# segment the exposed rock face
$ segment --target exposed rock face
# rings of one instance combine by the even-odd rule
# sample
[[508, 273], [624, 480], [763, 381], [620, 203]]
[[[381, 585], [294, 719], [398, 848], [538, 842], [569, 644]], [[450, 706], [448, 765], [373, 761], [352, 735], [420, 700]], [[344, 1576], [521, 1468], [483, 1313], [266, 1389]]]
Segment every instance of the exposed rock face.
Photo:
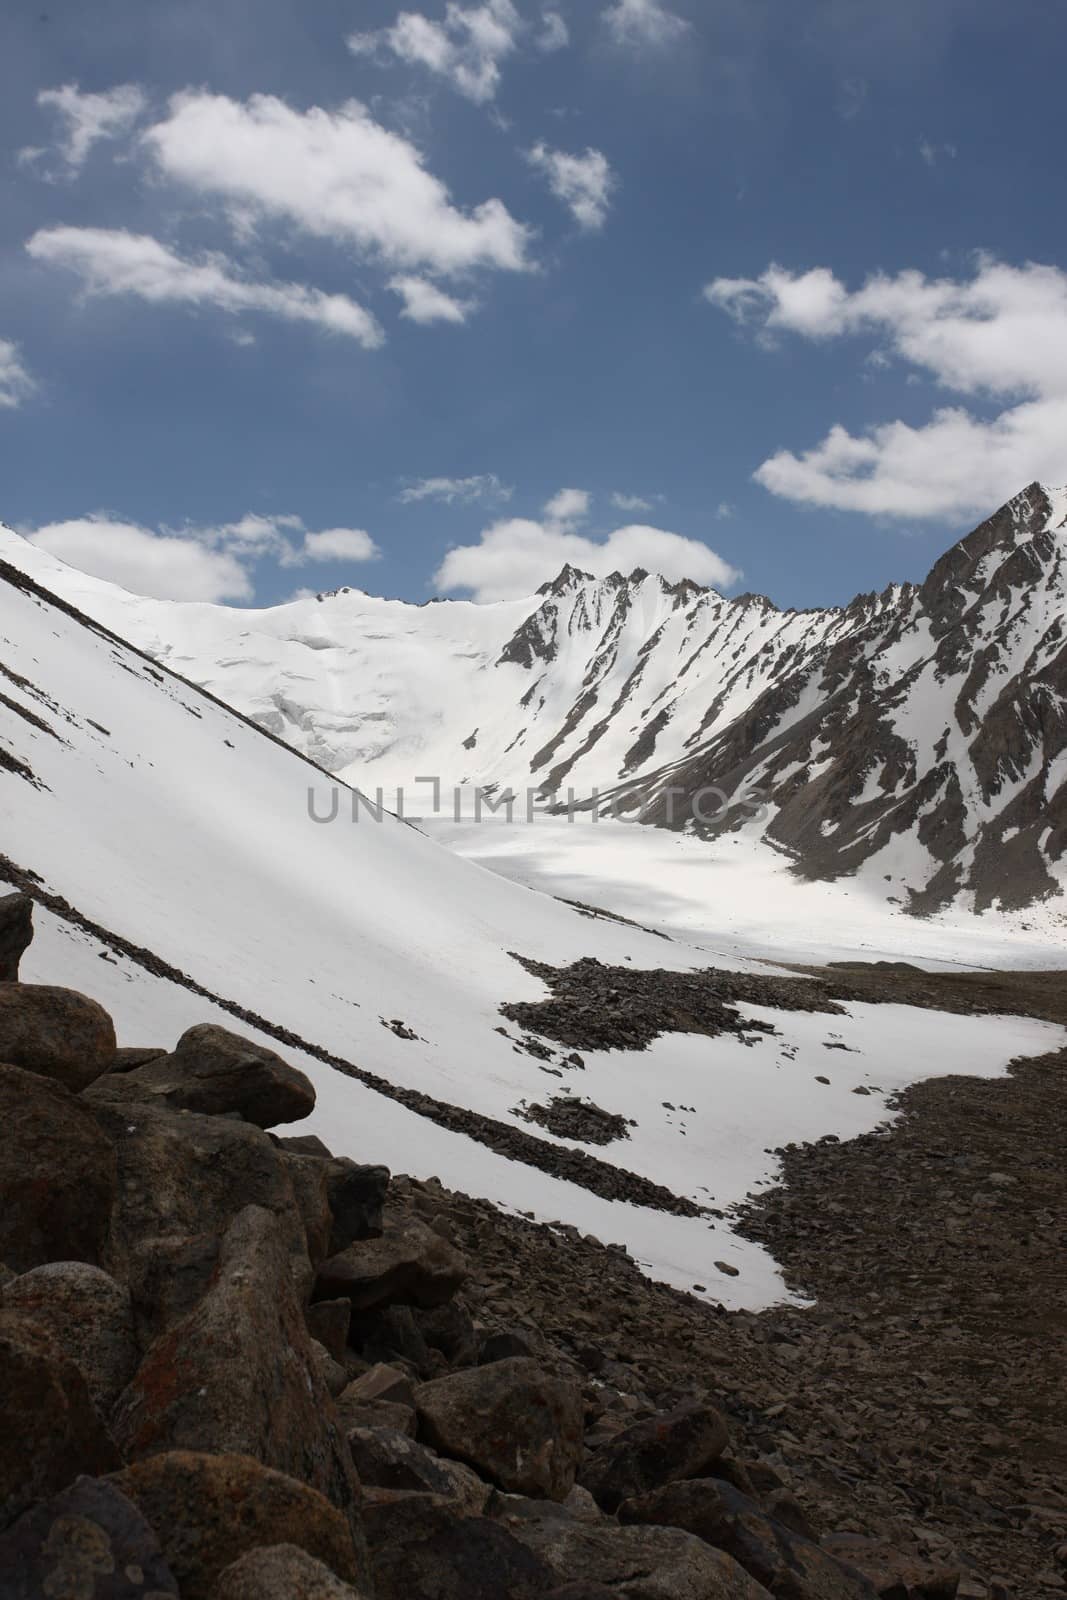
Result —
[[119, 1453], [94, 1406], [83, 1374], [44, 1330], [24, 1315], [0, 1310], [0, 1402], [3, 1408], [3, 1425], [0, 1429], [0, 1528], [6, 1527], [37, 1501], [69, 1486], [81, 1474], [97, 1475], [119, 1466]]
[[366, 1490], [376, 1489], [414, 1491], [455, 1502], [457, 1506], [473, 1514], [482, 1513], [491, 1492], [490, 1485], [481, 1480], [473, 1470], [455, 1461], [440, 1458], [430, 1450], [405, 1434], [389, 1428], [370, 1426], [349, 1429], [347, 1438], [361, 1483]]
[[36, 1268], [14, 1280], [2, 1293], [3, 1309], [20, 1312], [49, 1333], [66, 1356], [77, 1365], [85, 1377], [92, 1399], [102, 1417], [107, 1418], [123, 1388], [133, 1376], [139, 1357], [129, 1290], [98, 1267], [78, 1262], [56, 1262]]
[[177, 1451], [155, 1456], [118, 1472], [111, 1480], [135, 1505], [158, 1533], [166, 1561], [177, 1578], [183, 1600], [213, 1600], [215, 1585], [223, 1571], [248, 1551], [283, 1543], [296, 1545], [357, 1590], [366, 1575], [346, 1517], [318, 1492], [245, 1456]]
[[0, 984], [12, 983], [18, 981], [20, 960], [33, 939], [32, 902], [29, 897], [20, 893], [0, 895]]
[[194, 1310], [155, 1341], [123, 1396], [114, 1418], [115, 1433], [131, 1460], [170, 1450], [215, 1450], [246, 1455], [313, 1486], [341, 1507], [354, 1505], [359, 1491], [325, 1386], [318, 1371], [291, 1278], [289, 1257], [271, 1213], [251, 1205], [238, 1215], [222, 1240], [216, 1279]]
[[667, 1526], [685, 1529], [725, 1552], [774, 1595], [790, 1595], [795, 1600], [875, 1600], [875, 1590], [857, 1570], [847, 1568], [809, 1539], [797, 1535], [763, 1511], [751, 1498], [723, 1480], [697, 1480], [672, 1483], [647, 1495], [624, 1501], [618, 1512], [623, 1522]]
[[435, 1503], [431, 1497], [419, 1495], [396, 1501], [368, 1505], [364, 1516], [377, 1600], [411, 1600], [414, 1595], [431, 1595], [437, 1600], [510, 1600], [528, 1600], [547, 1593], [560, 1581], [554, 1567], [496, 1522], [480, 1517], [457, 1517], [452, 1508]]
[[557, 1571], [561, 1578], [602, 1584], [628, 1600], [767, 1600], [770, 1592], [752, 1579], [729, 1555], [678, 1529], [653, 1527], [618, 1527], [575, 1520], [534, 1507], [524, 1507], [521, 1503], [500, 1512], [501, 1525]]
[[340, 1580], [323, 1564], [295, 1545], [283, 1544], [250, 1550], [222, 1572], [213, 1594], [213, 1600], [371, 1600], [366, 1589], [357, 1590]]
[[467, 1272], [460, 1254], [429, 1228], [415, 1221], [387, 1223], [381, 1237], [358, 1241], [323, 1263], [319, 1270], [315, 1293], [318, 1298], [346, 1297], [356, 1311], [368, 1311], [396, 1303], [430, 1308], [447, 1302], [460, 1286]]
[[54, 1260], [77, 1260], [98, 1264], [106, 1253], [117, 1186], [115, 1148], [90, 1110], [69, 1092], [38, 1074], [12, 1066], [0, 1067], [0, 1260], [20, 1272]]
[[81, 1476], [68, 1488], [26, 1512], [0, 1540], [0, 1572], [5, 1600], [163, 1600], [164, 1595], [178, 1597], [178, 1585], [163, 1557], [156, 1536], [134, 1504], [109, 1481]]
[[689, 1405], [635, 1424], [601, 1447], [582, 1470], [581, 1481], [605, 1510], [615, 1512], [624, 1500], [677, 1480], [705, 1475], [729, 1445], [725, 1423], [718, 1412], [707, 1406]]
[[0, 982], [0, 1061], [38, 1073], [77, 1093], [109, 1069], [117, 1048], [112, 1018], [95, 1002], [72, 990], [42, 985]]
[[265, 1128], [302, 1119], [314, 1109], [315, 1091], [309, 1080], [274, 1052], [218, 1026], [205, 1023], [186, 1030], [172, 1053], [100, 1080], [87, 1098], [122, 1103], [129, 1101], [162, 1102], [173, 1108], [212, 1114], [238, 1113], [246, 1122]]
[[414, 1392], [421, 1435], [440, 1452], [473, 1466], [481, 1474], [506, 1492], [563, 1500], [573, 1485], [581, 1455], [583, 1416], [581, 1389], [576, 1384], [553, 1377], [532, 1360], [519, 1357], [458, 1372], [423, 1385]]

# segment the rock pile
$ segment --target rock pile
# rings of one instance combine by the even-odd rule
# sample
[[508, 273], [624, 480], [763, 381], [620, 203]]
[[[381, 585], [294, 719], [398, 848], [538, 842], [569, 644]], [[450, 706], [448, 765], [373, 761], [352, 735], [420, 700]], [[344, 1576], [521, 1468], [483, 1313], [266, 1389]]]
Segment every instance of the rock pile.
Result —
[[17, 982], [25, 909], [0, 902], [0, 946], [15, 952], [0, 994], [0, 1440], [0, 1589], [6, 1600], [345, 1600], [525, 1600], [529, 1598], [650, 1600], [873, 1600], [874, 1595], [951, 1594], [951, 1589], [880, 1588], [824, 1548], [786, 1502], [761, 1500], [761, 1484], [736, 1455], [721, 1411], [702, 1385], [654, 1404], [620, 1385], [623, 1369], [597, 1352], [551, 1342], [530, 1319], [511, 1329], [479, 1321], [463, 1294], [471, 1271], [433, 1187], [392, 1182], [384, 1167], [335, 1158], [318, 1139], [266, 1131], [306, 1115], [315, 1103], [311, 1082], [268, 1049], [213, 1025], [189, 1029], [173, 1048], [117, 1052], [109, 1018], [84, 996]]

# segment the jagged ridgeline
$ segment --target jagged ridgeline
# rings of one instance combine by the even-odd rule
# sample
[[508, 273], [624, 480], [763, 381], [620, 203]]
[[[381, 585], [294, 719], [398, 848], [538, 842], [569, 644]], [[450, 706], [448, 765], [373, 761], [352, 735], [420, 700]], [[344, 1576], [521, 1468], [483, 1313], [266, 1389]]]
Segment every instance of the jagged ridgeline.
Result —
[[757, 594], [730, 599], [691, 583], [671, 583], [641, 571], [599, 579], [567, 567], [531, 599], [479, 605], [453, 601], [419, 607], [347, 590], [261, 611], [144, 600], [70, 570], [9, 532], [0, 533], [4, 557], [324, 766], [367, 789], [408, 785], [421, 772], [442, 780], [586, 799], [594, 790], [653, 825], [761, 837], [789, 855], [800, 875], [825, 879], [860, 870], [868, 887], [920, 913], [960, 900], [976, 909], [1020, 907], [1059, 891], [1067, 842], [1067, 568], [1067, 492], [1033, 484], [946, 553], [923, 583], [897, 585], [831, 610], [784, 611]]

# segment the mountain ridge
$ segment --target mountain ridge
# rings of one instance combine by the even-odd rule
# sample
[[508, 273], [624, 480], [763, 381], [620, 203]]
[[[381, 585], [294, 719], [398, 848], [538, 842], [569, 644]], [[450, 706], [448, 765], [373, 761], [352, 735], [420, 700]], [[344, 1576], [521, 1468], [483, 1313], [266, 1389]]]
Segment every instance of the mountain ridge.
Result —
[[147, 600], [74, 572], [7, 531], [0, 537], [7, 558], [348, 783], [391, 792], [432, 773], [442, 785], [535, 793], [545, 801], [628, 813], [652, 824], [714, 835], [755, 831], [791, 858], [799, 875], [826, 878], [859, 873], [866, 887], [921, 914], [960, 900], [974, 909], [1022, 906], [1061, 893], [1067, 844], [1064, 700], [1067, 690], [1062, 618], [1067, 610], [1067, 492], [1033, 484], [944, 552], [925, 578], [857, 596], [845, 606], [798, 611], [748, 593], [732, 599], [687, 580], [673, 583], [639, 568], [598, 579], [569, 564], [527, 600], [414, 606], [347, 588], [262, 611]]

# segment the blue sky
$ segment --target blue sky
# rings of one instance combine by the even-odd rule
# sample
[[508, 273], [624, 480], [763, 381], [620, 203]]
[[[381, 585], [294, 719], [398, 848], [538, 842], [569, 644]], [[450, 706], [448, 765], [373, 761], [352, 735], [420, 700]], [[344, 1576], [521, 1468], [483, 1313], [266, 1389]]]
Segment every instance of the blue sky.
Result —
[[134, 588], [179, 597], [267, 603], [344, 583], [420, 601], [442, 592], [485, 599], [528, 592], [569, 558], [598, 570], [641, 564], [800, 606], [830, 603], [924, 572], [949, 541], [1033, 477], [1067, 480], [1067, 173], [1063, 159], [1067, 24], [1061, 8], [1032, 0], [789, 0], [414, 0], [407, 13], [382, 0], [59, 3], [11, 1], [0, 24], [0, 517], [69, 559]]

